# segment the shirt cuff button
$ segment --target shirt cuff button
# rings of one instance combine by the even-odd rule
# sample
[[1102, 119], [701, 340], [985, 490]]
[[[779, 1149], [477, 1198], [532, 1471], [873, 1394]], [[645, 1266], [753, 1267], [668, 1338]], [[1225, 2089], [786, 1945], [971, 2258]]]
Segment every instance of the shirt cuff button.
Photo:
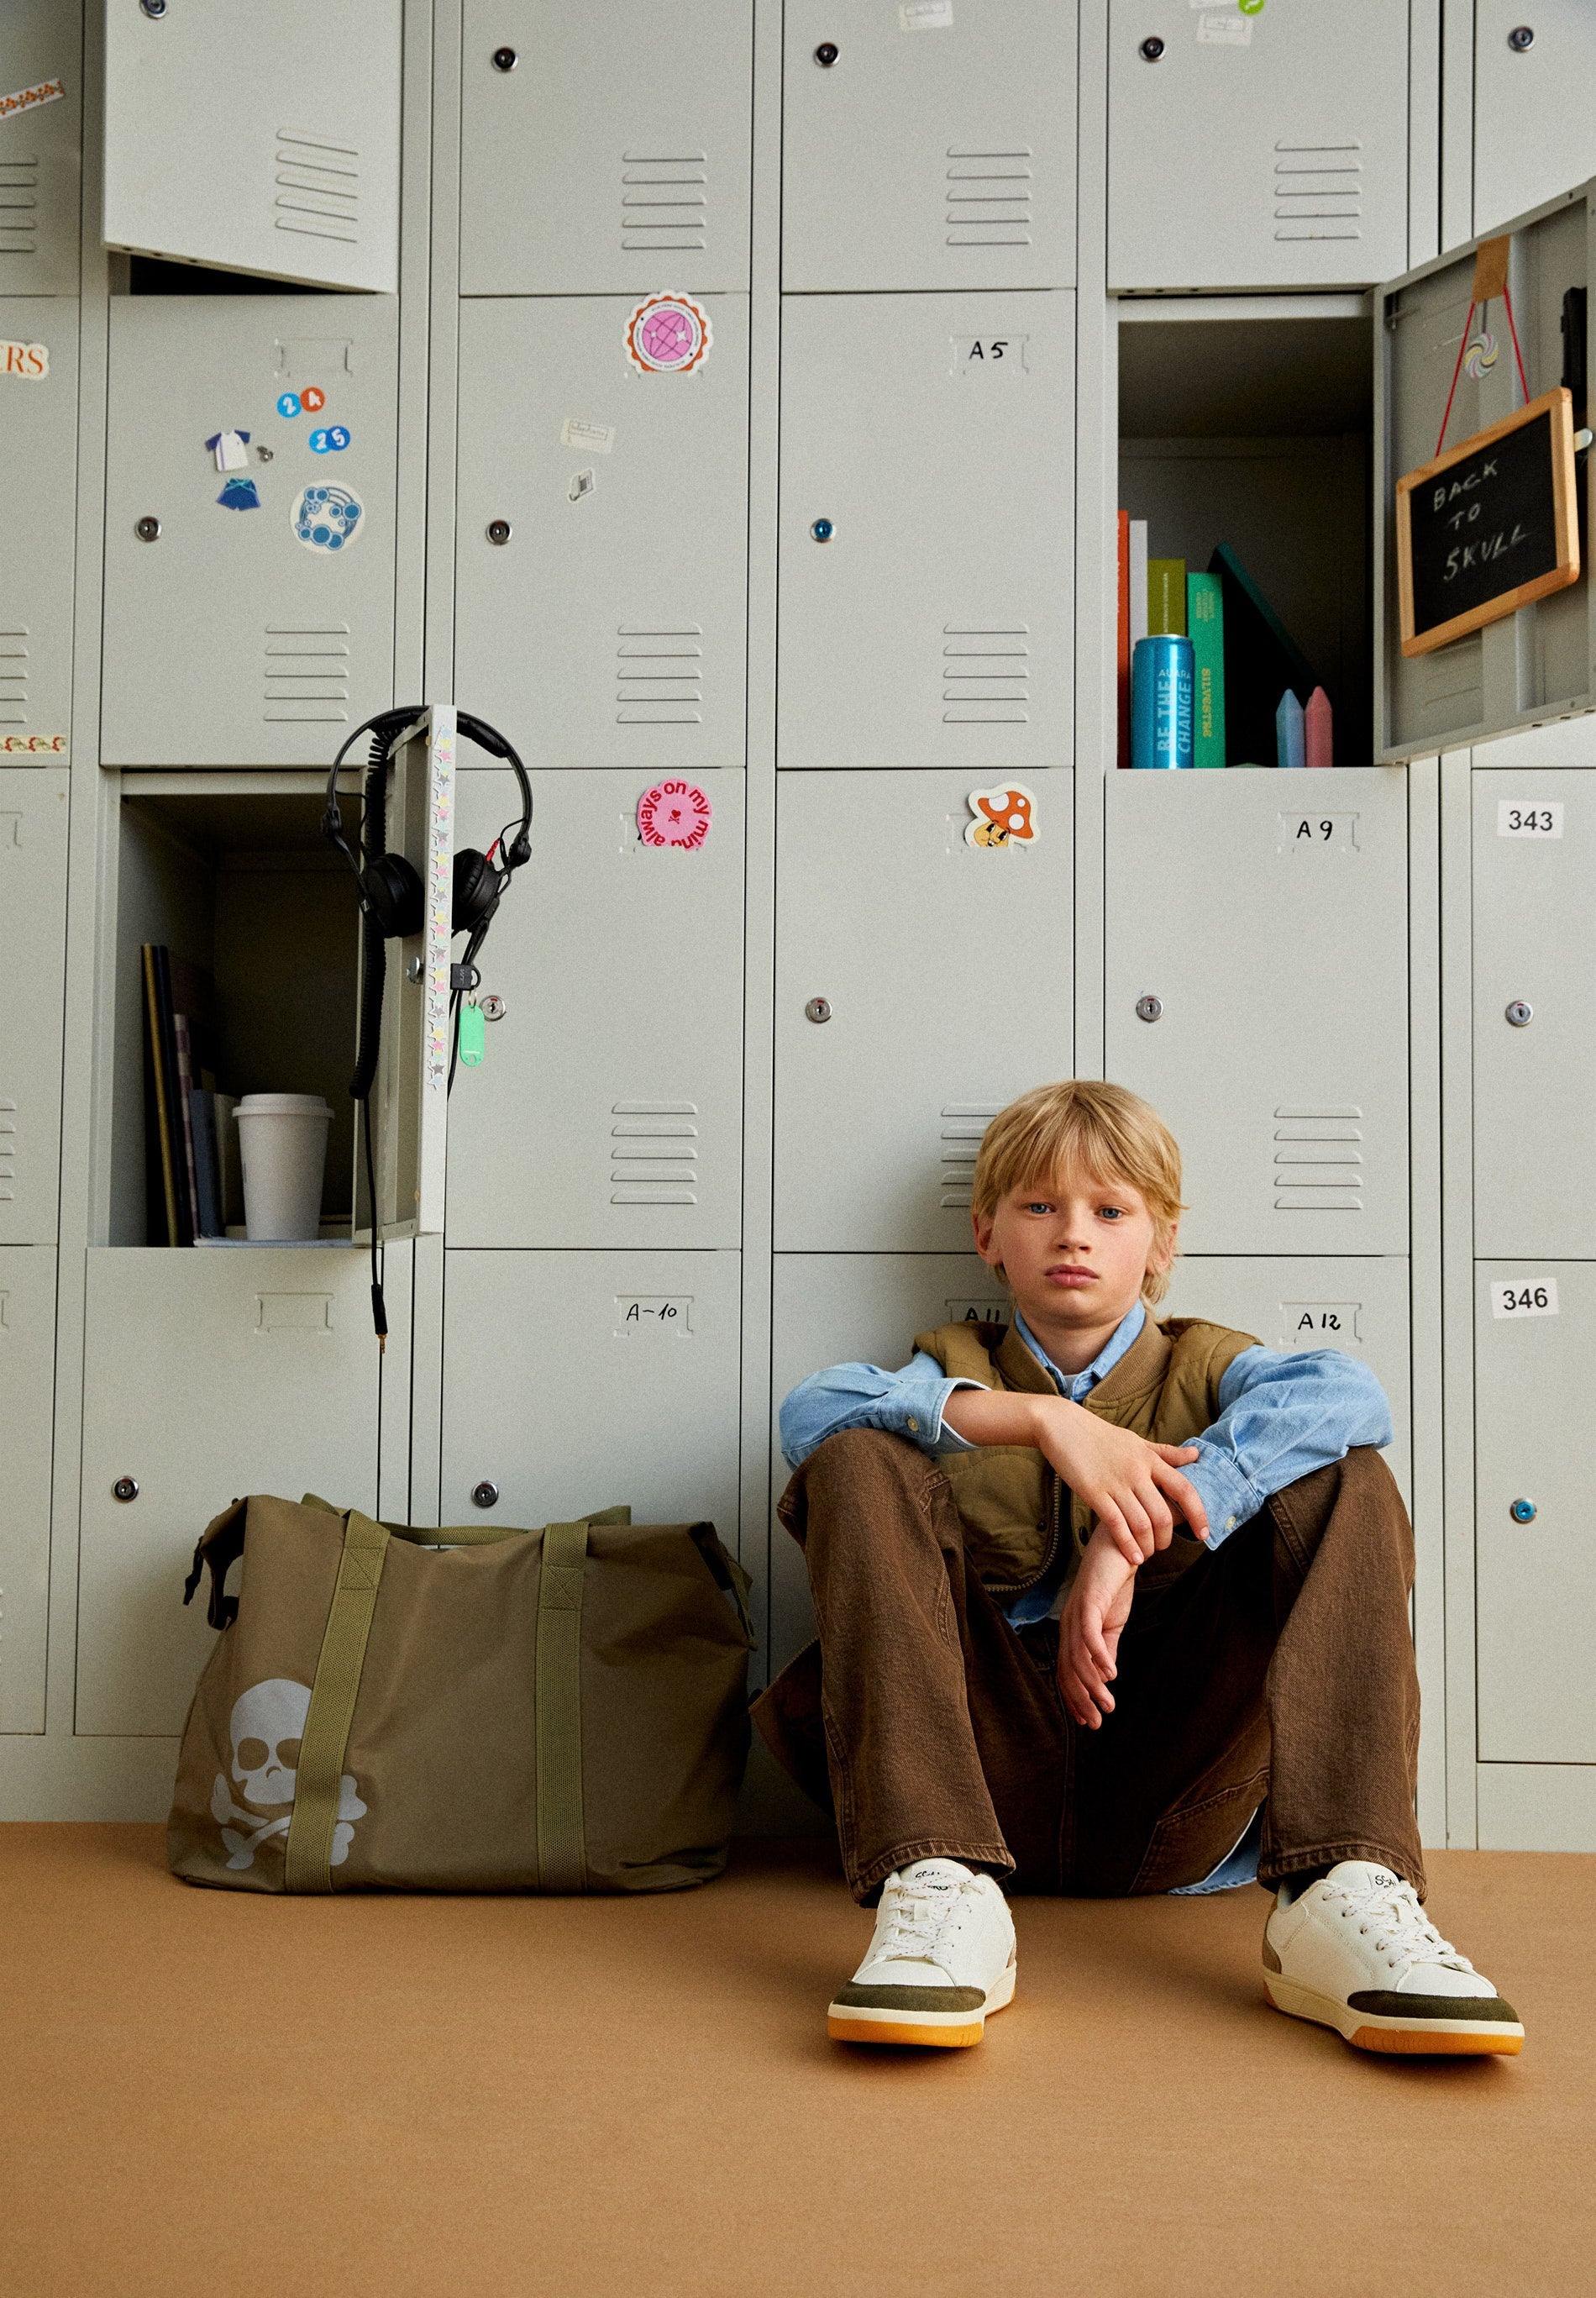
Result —
[[1237, 1520], [1234, 1514], [1228, 1518], [1226, 1526], [1227, 1530], [1232, 1530], [1235, 1528]]
[[917, 1419], [912, 1416], [908, 1418], [906, 1425], [909, 1432], [917, 1434], [918, 1425]]

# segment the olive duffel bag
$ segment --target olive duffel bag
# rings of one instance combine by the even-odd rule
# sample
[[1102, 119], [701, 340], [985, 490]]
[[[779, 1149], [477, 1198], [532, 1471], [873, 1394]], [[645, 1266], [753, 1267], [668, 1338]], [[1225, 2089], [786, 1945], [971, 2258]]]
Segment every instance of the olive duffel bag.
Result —
[[[438, 1530], [382, 1524], [318, 1500], [250, 1496], [216, 1517], [199, 1541], [185, 1602], [210, 1571], [210, 1624], [222, 1632], [202, 1674], [184, 1732], [168, 1842], [170, 1868], [187, 1881], [265, 1892], [321, 1892], [360, 1889], [568, 1892], [665, 1890], [706, 1881], [722, 1870], [747, 1748], [748, 1579], [709, 1525], [632, 1525], [625, 1508], [531, 1532], [482, 1525]], [[234, 1562], [241, 1562], [237, 1596], [224, 1591]]]

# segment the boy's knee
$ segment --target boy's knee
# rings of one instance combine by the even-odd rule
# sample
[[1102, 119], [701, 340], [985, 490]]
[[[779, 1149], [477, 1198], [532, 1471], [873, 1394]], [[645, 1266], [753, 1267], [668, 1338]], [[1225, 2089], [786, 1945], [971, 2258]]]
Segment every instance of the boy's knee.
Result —
[[1342, 1459], [1311, 1473], [1278, 1493], [1271, 1506], [1278, 1526], [1304, 1565], [1330, 1528], [1378, 1547], [1394, 1547], [1411, 1581], [1415, 1557], [1411, 1522], [1395, 1478], [1380, 1451], [1370, 1445], [1352, 1448]]
[[794, 1474], [778, 1505], [778, 1517], [794, 1536], [804, 1542], [812, 1516], [820, 1511], [830, 1523], [846, 1516], [879, 1520], [883, 1510], [909, 1507], [922, 1514], [934, 1487], [942, 1482], [935, 1464], [906, 1438], [878, 1429], [862, 1428], [838, 1432], [824, 1440]]

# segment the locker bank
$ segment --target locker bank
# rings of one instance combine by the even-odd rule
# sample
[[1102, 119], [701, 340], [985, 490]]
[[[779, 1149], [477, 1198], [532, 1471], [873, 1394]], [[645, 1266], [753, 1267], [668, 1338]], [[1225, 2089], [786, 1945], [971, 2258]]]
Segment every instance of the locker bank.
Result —
[[[978, 2286], [975, 2259], [1022, 2268], [1041, 2225], [1017, 2152], [1036, 2119], [1091, 2180], [1116, 2104], [1060, 2115], [1056, 2070], [1089, 2031], [1087, 2064], [1139, 2069], [1139, 1958], [1205, 1953], [1256, 1998], [1265, 1901], [1249, 1889], [1017, 1899], [1024, 1976], [979, 2062], [1047, 2051], [976, 2129], [928, 2108], [941, 2145], [886, 2135], [858, 2082], [768, 2136], [780, 2087], [819, 2060], [809, 1996], [866, 1946], [837, 1866], [837, 1822], [784, 1770], [743, 1710], [830, 1630], [781, 1504], [782, 1407], [822, 1367], [909, 1365], [917, 1335], [1014, 1329], [1015, 1298], [975, 1246], [976, 1161], [993, 1120], [1029, 1089], [1071, 1077], [1142, 1096], [1182, 1159], [1180, 1253], [1157, 1317], [1242, 1331], [1290, 1368], [1328, 1348], [1374, 1376], [1412, 1530], [1417, 1840], [1436, 1918], [1557, 2055], [1553, 1947], [1596, 1938], [1596, 1536], [1581, 1471], [1596, 1360], [1596, 618], [1589, 578], [1596, 8], [1551, 0], [12, 0], [0, 18], [0, 1858], [7, 1863], [24, 2005], [17, 2290], [126, 2288], [129, 2211], [154, 2285], [186, 2290], [197, 2240], [160, 2133], [230, 2116], [234, 2153], [265, 2143], [260, 2104], [380, 2128], [371, 2190], [273, 2219], [287, 2287]], [[531, 1690], [538, 1749], [438, 1795], [450, 1824], [526, 1820], [533, 1867], [360, 1875], [360, 1803], [404, 1798], [334, 1764], [322, 1891], [337, 1908], [267, 1911], [177, 1891], [158, 1832], [198, 1759], [202, 1672], [245, 1641], [251, 1554], [185, 1600], [198, 1540], [244, 1496], [312, 1497], [461, 1587], [535, 1542], [525, 1673], [575, 1670], [555, 1536], [577, 1531], [584, 1636], [605, 1558], [709, 1607], [681, 1649], [736, 1659], [711, 1823], [678, 1713], [615, 1707], [659, 1631], [625, 1624], [584, 1660], [579, 1759]], [[1543, 2133], [1503, 2124], [1475, 2221], [1406, 2197], [1443, 2287], [1568, 2286]], [[214, 1800], [221, 1873], [260, 1897], [302, 1871], [234, 1740]], [[1241, 2098], [1280, 2062], [1279, 2112], [1299, 2113], [1309, 2062], [1279, 2020], [1239, 2085], [1178, 2017], [1157, 2049], [1249, 2145]], [[1132, 732], [1140, 642], [1185, 649], [1189, 771], [1148, 772]], [[1536, 568], [1445, 556], [1482, 538], [1440, 495], [1489, 452], [1530, 492], [1512, 499]], [[613, 1756], [617, 1871], [708, 1890], [613, 1904], [560, 1889]], [[1195, 2288], [1234, 2264], [1242, 2222], [1182, 2161], [1181, 2257]], [[1282, 2184], [1272, 2222], [1305, 2245], [1385, 2205]], [[267, 1721], [304, 1750], [326, 1735], [312, 1640]], [[975, 2148], [987, 2213], [947, 2211], [941, 2145]], [[179, 1967], [202, 1972], [255, 2104], [244, 2112]], [[1363, 2110], [1396, 2157], [1428, 2112], [1380, 2085]], [[403, 1665], [488, 1684], [440, 1632], [407, 1631]], [[1329, 771], [1293, 770], [1311, 686], [1334, 712]], [[690, 2129], [722, 2144], [738, 2199], [706, 2214]], [[1171, 2234], [1138, 2225], [1123, 2287], [1162, 2286]], [[264, 1143], [313, 1160], [273, 1230]], [[642, 2166], [601, 2210], [592, 2141], [614, 2135]], [[76, 2149], [120, 2164], [67, 2222]], [[424, 2139], [397, 2106], [432, 2053]], [[1068, 1936], [1097, 1976], [1076, 2001], [1062, 1913], [1102, 1931]]]

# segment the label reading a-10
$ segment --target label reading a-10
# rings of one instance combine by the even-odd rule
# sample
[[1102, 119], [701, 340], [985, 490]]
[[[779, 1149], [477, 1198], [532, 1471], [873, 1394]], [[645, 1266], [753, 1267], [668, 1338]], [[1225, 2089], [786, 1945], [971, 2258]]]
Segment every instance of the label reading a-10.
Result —
[[1497, 811], [1497, 833], [1499, 837], [1558, 839], [1563, 836], [1563, 802], [1526, 802], [1501, 800]]

